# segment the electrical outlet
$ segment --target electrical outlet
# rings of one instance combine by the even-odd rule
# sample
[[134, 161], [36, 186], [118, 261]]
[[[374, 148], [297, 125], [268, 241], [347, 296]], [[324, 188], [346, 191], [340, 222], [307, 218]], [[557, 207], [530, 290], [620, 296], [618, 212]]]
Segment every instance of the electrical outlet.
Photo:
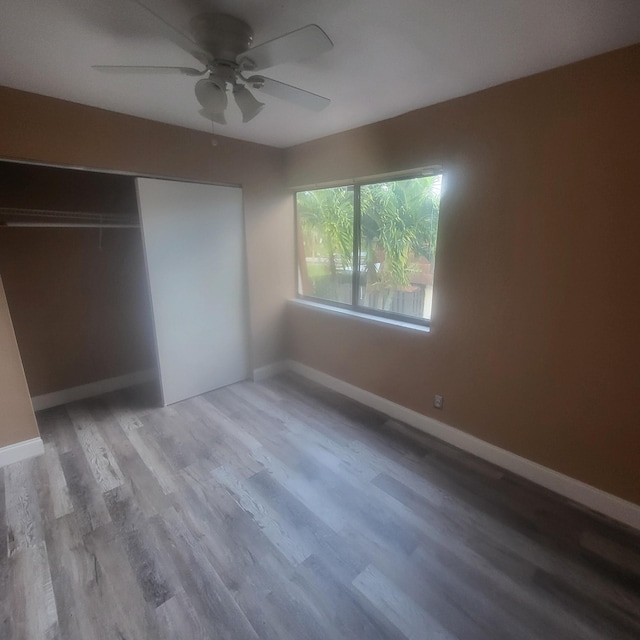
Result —
[[435, 394], [434, 397], [433, 406], [438, 409], [443, 409], [443, 407], [444, 399], [442, 395]]

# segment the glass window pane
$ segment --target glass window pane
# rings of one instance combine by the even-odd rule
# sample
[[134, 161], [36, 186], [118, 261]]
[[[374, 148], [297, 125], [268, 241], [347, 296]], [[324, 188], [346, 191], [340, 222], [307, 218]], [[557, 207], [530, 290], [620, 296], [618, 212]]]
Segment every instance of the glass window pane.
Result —
[[431, 318], [431, 307], [441, 185], [441, 175], [391, 181], [362, 186], [360, 191], [361, 229], [359, 304], [364, 307], [425, 319]]
[[300, 294], [330, 301], [348, 304], [352, 303], [353, 243], [354, 209], [353, 187], [338, 187], [300, 192], [296, 193], [298, 258], [298, 290]]

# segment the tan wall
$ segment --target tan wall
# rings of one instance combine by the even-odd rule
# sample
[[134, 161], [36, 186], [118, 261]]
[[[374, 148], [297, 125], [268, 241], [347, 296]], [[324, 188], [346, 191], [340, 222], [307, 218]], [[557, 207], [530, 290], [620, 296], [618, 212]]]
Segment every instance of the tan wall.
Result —
[[[286, 157], [286, 182], [294, 186], [407, 169], [433, 163], [444, 164], [446, 177], [436, 266], [433, 333], [407, 333], [388, 326], [375, 326], [292, 306], [288, 312], [290, 357], [372, 392], [461, 429], [491, 443], [631, 501], [640, 504], [640, 292], [638, 183], [640, 136], [640, 46], [636, 46], [290, 149]], [[445, 395], [444, 411], [432, 409], [433, 394]]]
[[213, 147], [209, 134], [163, 124], [54, 99], [0, 87], [0, 158], [32, 161], [63, 166], [77, 166], [157, 176], [243, 185], [248, 255], [252, 342], [251, 346], [252, 366], [259, 367], [278, 360], [283, 356], [284, 334], [283, 324], [284, 301], [294, 293], [291, 266], [293, 259], [293, 230], [291, 220], [291, 197], [282, 190], [282, 150], [217, 136], [219, 145]]
[[37, 437], [39, 434], [24, 375], [3, 286], [0, 278], [0, 408], [0, 447]]

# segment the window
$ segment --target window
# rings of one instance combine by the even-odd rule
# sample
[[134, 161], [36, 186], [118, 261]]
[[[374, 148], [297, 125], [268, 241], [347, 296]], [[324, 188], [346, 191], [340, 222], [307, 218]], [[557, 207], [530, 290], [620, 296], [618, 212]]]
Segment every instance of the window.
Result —
[[303, 296], [368, 313], [428, 324], [430, 320], [442, 174], [304, 191], [296, 193], [298, 260], [298, 293]]

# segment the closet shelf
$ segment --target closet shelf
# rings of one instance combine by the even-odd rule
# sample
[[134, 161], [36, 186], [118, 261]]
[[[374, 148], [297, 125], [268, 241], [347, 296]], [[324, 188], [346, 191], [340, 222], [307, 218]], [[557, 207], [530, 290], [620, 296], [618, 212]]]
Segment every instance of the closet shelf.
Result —
[[52, 210], [0, 207], [0, 226], [11, 227], [56, 228], [140, 228], [139, 219], [137, 215], [126, 214]]

